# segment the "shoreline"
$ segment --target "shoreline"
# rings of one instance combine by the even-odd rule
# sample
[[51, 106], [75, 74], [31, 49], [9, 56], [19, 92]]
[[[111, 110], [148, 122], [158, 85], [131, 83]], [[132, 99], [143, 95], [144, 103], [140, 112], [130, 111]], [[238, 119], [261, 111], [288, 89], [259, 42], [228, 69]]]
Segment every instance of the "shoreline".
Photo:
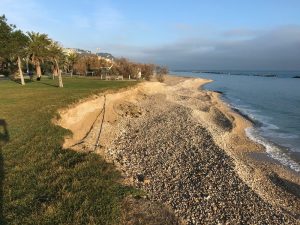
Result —
[[[214, 95], [221, 106], [219, 109], [228, 116], [233, 116], [236, 130], [237, 136], [246, 142], [246, 151], [243, 143], [236, 144], [240, 141], [235, 140], [235, 143], [230, 147], [230, 140], [226, 142], [226, 138], [231, 140], [236, 138], [234, 134], [224, 138], [219, 137], [220, 132], [215, 132], [214, 129], [208, 129], [212, 131], [213, 136], [217, 134], [216, 141], [235, 161], [237, 172], [244, 182], [268, 202], [272, 203], [273, 205], [282, 206], [288, 211], [293, 211], [296, 217], [300, 218], [299, 212], [300, 208], [299, 203], [294, 205], [292, 199], [299, 202], [300, 198], [300, 173], [294, 170], [288, 166], [283, 164], [278, 160], [268, 155], [266, 148], [264, 145], [253, 140], [247, 135], [247, 129], [252, 129], [256, 123], [244, 115], [237, 110], [234, 110], [229, 103], [221, 99], [222, 93], [207, 91]], [[282, 193], [283, 190], [289, 193]], [[288, 187], [291, 183], [292, 188]], [[290, 206], [285, 202], [289, 202]]]
[[[185, 155], [184, 147], [178, 148], [170, 135], [161, 140], [157, 137], [148, 137], [144, 126], [149, 123], [149, 134], [156, 126], [160, 127], [158, 114], [167, 122], [171, 118], [178, 121], [175, 127], [169, 127], [168, 123], [159, 129], [177, 133], [182, 125], [190, 138], [196, 142], [192, 146], [196, 144], [214, 146], [212, 153], [205, 153], [201, 150], [194, 150], [205, 157], [214, 157], [224, 152], [230, 157], [224, 161], [228, 162], [224, 168], [217, 162], [213, 160], [214, 165], [222, 170], [228, 168], [230, 172], [224, 172], [224, 176], [234, 176], [237, 183], [240, 178], [251, 190], [247, 190], [247, 194], [239, 197], [251, 196], [255, 198], [251, 191], [256, 194], [279, 210], [284, 210], [293, 218], [299, 218], [298, 213], [300, 209], [297, 188], [300, 184], [300, 180], [284, 168], [272, 162], [262, 161], [249, 156], [250, 153], [260, 154], [264, 153], [263, 146], [253, 142], [246, 136], [245, 129], [251, 126], [251, 122], [230, 108], [220, 97], [220, 93], [206, 91], [198, 88], [211, 81], [199, 78], [175, 77], [169, 76], [164, 84], [156, 82], [143, 82], [136, 87], [120, 93], [106, 95], [108, 112], [103, 119], [104, 131], [100, 139], [101, 147], [97, 149], [97, 153], [103, 156], [106, 160], [114, 163], [124, 175], [124, 182], [144, 189], [151, 194], [150, 199], [164, 203], [174, 210], [172, 201], [166, 204], [159, 196], [157, 178], [161, 174], [148, 169], [156, 166], [158, 158], [152, 162], [153, 158], [148, 158], [152, 164], [147, 166], [140, 162], [141, 157], [146, 157], [157, 152], [150, 152], [143, 156], [139, 154], [145, 154], [137, 149], [152, 145], [154, 151], [166, 148], [160, 154], [166, 154], [165, 164], [168, 164], [169, 157], [176, 157], [167, 149], [171, 147], [177, 149], [179, 155]], [[86, 126], [85, 131], [90, 129], [85, 123], [88, 116], [92, 122], [101, 109], [103, 97], [99, 96], [92, 100], [73, 106], [65, 113], [61, 113], [62, 120], [58, 124], [71, 130], [78, 141], [83, 136], [81, 127]], [[75, 151], [85, 151], [91, 148], [99, 127], [94, 127], [83, 145], [76, 146]], [[184, 171], [165, 170], [163, 164], [156, 168], [167, 176], [183, 176]], [[205, 133], [195, 136], [198, 131], [184, 125], [186, 119], [191, 126], [200, 126], [199, 129]], [[190, 146], [190, 140], [178, 133], [178, 138], [183, 141], [178, 143], [179, 147], [185, 143]], [[92, 112], [77, 114], [81, 109], [89, 106], [93, 108]], [[173, 211], [180, 219], [185, 214], [183, 210]], [[188, 216], [195, 215], [201, 216], [198, 211], [188, 210]], [[178, 118], [169, 108], [180, 111], [182, 115]], [[233, 192], [237, 192], [238, 197], [240, 191], [225, 182], [229, 190], [233, 187]], [[164, 185], [178, 185], [175, 179], [173, 184], [166, 180]], [[132, 156], [128, 156], [124, 149], [134, 151]], [[259, 203], [258, 208], [263, 207], [266, 211], [269, 206]], [[192, 188], [191, 183], [188, 179], [186, 189]], [[128, 137], [135, 140], [136, 144], [127, 141]], [[188, 198], [191, 205], [195, 204], [195, 200]], [[194, 171], [195, 167], [189, 167], [188, 170]], [[69, 124], [76, 117], [76, 123]], [[212, 178], [220, 176], [215, 173]], [[199, 179], [207, 179], [200, 175]], [[182, 195], [176, 191], [175, 195]], [[97, 101], [96, 105], [90, 102]], [[216, 181], [210, 181], [217, 185]], [[205, 165], [208, 162], [201, 162]], [[205, 139], [201, 139], [204, 134]], [[206, 193], [203, 198], [207, 198]], [[199, 224], [195, 222], [190, 224]], [[170, 168], [174, 166], [170, 164]]]
[[[204, 87], [207, 83], [214, 82], [214, 80], [208, 80], [210, 81], [199, 87], [200, 92], [202, 90], [214, 93], [218, 94], [219, 101], [224, 103], [230, 110], [234, 112], [238, 115], [242, 117], [246, 121], [251, 124], [245, 128], [245, 136], [253, 142], [258, 145], [263, 146], [264, 152], [261, 154], [266, 154], [264, 157], [258, 156], [259, 157], [251, 156], [259, 160], [263, 158], [271, 162], [276, 163], [288, 170], [296, 175], [300, 176], [299, 165], [294, 166], [289, 164], [300, 163], [300, 157], [296, 155], [299, 153], [294, 153], [284, 147], [269, 140], [264, 141], [260, 140], [256, 140], [256, 136], [249, 134], [251, 129], [255, 131], [256, 127], [261, 125], [261, 122], [253, 119], [239, 109], [232, 105], [231, 105], [230, 101], [222, 98], [223, 92], [215, 91], [205, 90]], [[276, 155], [272, 156], [272, 154], [278, 154], [278, 153], [270, 152], [266, 151], [270, 143], [273, 147], [280, 148], [280, 150], [279, 154], [283, 154], [283, 158], [279, 158]], [[205, 79], [207, 78], [189, 76], [175, 75], [169, 74], [175, 77], [179, 76], [187, 78], [195, 79], [199, 78], [201, 79]], [[295, 158], [290, 158], [290, 155], [295, 155]], [[283, 161], [288, 160], [288, 164]], [[266, 138], [261, 137], [262, 139]]]
[[[242, 117], [251, 124], [250, 126], [245, 128], [245, 135], [252, 141], [259, 145], [263, 146], [264, 148], [264, 152], [267, 156], [263, 157], [267, 159], [267, 161], [275, 162], [283, 166], [288, 170], [300, 176], [300, 168], [298, 163], [300, 162], [299, 159], [295, 158], [291, 158], [290, 155], [292, 152], [283, 146], [282, 146], [271, 141], [266, 138], [263, 137], [258, 134], [254, 134], [256, 133], [256, 128], [262, 125], [263, 124], [259, 121], [253, 119], [239, 109], [232, 105], [229, 101], [222, 98], [223, 93], [216, 91], [212, 91], [217, 93], [220, 95], [219, 100], [227, 104], [230, 109], [235, 112]], [[274, 148], [279, 150], [278, 151], [274, 150]]]
[[[250, 127], [246, 128], [246, 136], [254, 142], [264, 147], [267, 156], [263, 157], [270, 161], [275, 162], [283, 166], [288, 170], [292, 170], [290, 171], [300, 176], [300, 165], [299, 167], [300, 160], [300, 156], [298, 152], [294, 152], [286, 147], [279, 144], [262, 136], [262, 135], [257, 133], [257, 128], [264, 124], [260, 121], [253, 119], [232, 104], [228, 99], [222, 97], [224, 93], [217, 91], [210, 91], [220, 94], [220, 101], [222, 101], [229, 106], [230, 109], [240, 115], [246, 120], [253, 124]], [[198, 76], [194, 77], [195, 76], [188, 76], [191, 78], [202, 78]], [[174, 76], [179, 76], [177, 75], [171, 75]]]
[[[233, 115], [237, 115], [243, 119], [244, 119], [247, 124], [247, 125], [243, 127], [245, 128], [243, 134], [245, 136], [252, 142], [253, 142], [259, 146], [261, 146], [257, 148], [259, 152], [259, 153], [266, 154], [267, 161], [272, 161], [278, 164], [291, 172], [296, 174], [296, 175], [300, 176], [300, 171], [295, 170], [297, 169], [292, 168], [293, 166], [287, 164], [281, 161], [286, 159], [291, 160], [290, 164], [291, 163], [297, 162], [297, 159], [288, 158], [289, 151], [285, 150], [284, 147], [267, 140], [268, 144], [260, 140], [257, 140], [254, 135], [250, 134], [251, 130], [255, 130], [256, 127], [261, 125], [261, 122], [254, 120], [246, 114], [241, 111], [237, 108], [231, 105], [231, 103], [223, 99], [222, 98], [223, 93], [216, 91], [211, 91], [203, 89], [200, 90], [202, 90], [210, 92], [215, 93], [218, 95], [218, 100], [224, 105], [225, 105], [225, 110], [223, 109], [227, 114]], [[282, 150], [285, 157], [282, 160], [275, 156], [273, 158], [272, 153], [271, 153], [267, 151], [267, 148], [269, 143]], [[255, 153], [257, 150], [254, 151], [249, 153]], [[264, 150], [261, 152], [262, 148]], [[266, 138], [261, 138], [264, 139]]]

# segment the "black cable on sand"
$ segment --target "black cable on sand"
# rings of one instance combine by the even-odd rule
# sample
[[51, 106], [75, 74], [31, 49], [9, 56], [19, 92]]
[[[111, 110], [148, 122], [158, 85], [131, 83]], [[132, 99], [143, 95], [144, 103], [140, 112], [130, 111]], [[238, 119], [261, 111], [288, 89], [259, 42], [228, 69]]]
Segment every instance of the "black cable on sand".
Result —
[[99, 147], [99, 141], [102, 130], [104, 120], [105, 114], [106, 99], [106, 95], [104, 95], [104, 101], [103, 108], [101, 112], [103, 112], [103, 114], [100, 128], [96, 141], [95, 146], [93, 151], [96, 151], [97, 147]]
[[93, 123], [91, 127], [84, 137], [78, 142], [71, 146], [69, 147], [73, 147], [78, 145], [84, 143], [84, 141], [88, 136], [93, 129], [94, 129], [95, 125], [96, 122], [102, 113], [103, 113], [103, 119], [102, 119], [100, 132], [99, 132], [96, 144], [99, 142], [100, 134], [102, 129], [102, 125], [104, 117], [105, 109], [106, 96], [104, 94], [104, 102], [102, 110], [100, 111]]

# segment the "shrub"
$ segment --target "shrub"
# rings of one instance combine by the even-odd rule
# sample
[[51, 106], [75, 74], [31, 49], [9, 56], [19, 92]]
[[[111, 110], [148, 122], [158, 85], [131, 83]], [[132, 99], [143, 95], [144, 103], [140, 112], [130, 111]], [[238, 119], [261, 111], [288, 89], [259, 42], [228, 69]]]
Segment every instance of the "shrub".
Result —
[[142, 63], [141, 68], [142, 77], [149, 81], [153, 76], [155, 68], [155, 65], [153, 64], [143, 64]]
[[164, 82], [165, 78], [165, 74], [166, 76], [169, 72], [168, 68], [164, 66], [164, 67], [157, 66], [156, 69], [157, 76], [156, 77], [159, 82]]

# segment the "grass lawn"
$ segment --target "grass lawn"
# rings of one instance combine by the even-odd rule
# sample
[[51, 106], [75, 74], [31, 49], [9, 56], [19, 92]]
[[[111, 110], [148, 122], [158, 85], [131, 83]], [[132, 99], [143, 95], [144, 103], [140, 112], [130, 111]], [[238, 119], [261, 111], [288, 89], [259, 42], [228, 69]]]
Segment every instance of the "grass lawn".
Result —
[[[117, 182], [120, 175], [111, 164], [106, 163], [101, 157], [95, 154], [86, 154], [62, 149], [63, 137], [68, 131], [51, 123], [51, 119], [56, 115], [57, 109], [62, 108], [81, 98], [110, 89], [117, 89], [136, 84], [136, 82], [128, 81], [105, 81], [83, 78], [64, 78], [64, 88], [56, 88], [58, 82], [44, 77], [41, 82], [31, 82], [23, 86], [8, 80], [0, 80], [0, 220], [0, 224], [96, 224], [118, 224], [121, 200], [127, 195], [137, 193], [133, 188], [124, 186]], [[7, 134], [3, 127], [7, 126]]]

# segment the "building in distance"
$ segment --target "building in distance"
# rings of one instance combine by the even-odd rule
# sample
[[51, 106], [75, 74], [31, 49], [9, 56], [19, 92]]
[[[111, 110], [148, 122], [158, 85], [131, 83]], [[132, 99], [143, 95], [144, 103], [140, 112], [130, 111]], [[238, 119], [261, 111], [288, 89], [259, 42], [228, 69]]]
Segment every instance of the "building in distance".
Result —
[[92, 52], [88, 50], [86, 50], [75, 48], [65, 48], [64, 47], [63, 52], [68, 55], [76, 53], [79, 54], [91, 54]]
[[112, 62], [114, 60], [114, 56], [112, 54], [108, 53], [96, 53], [96, 54], [98, 57], [98, 59], [103, 59], [109, 62]]

